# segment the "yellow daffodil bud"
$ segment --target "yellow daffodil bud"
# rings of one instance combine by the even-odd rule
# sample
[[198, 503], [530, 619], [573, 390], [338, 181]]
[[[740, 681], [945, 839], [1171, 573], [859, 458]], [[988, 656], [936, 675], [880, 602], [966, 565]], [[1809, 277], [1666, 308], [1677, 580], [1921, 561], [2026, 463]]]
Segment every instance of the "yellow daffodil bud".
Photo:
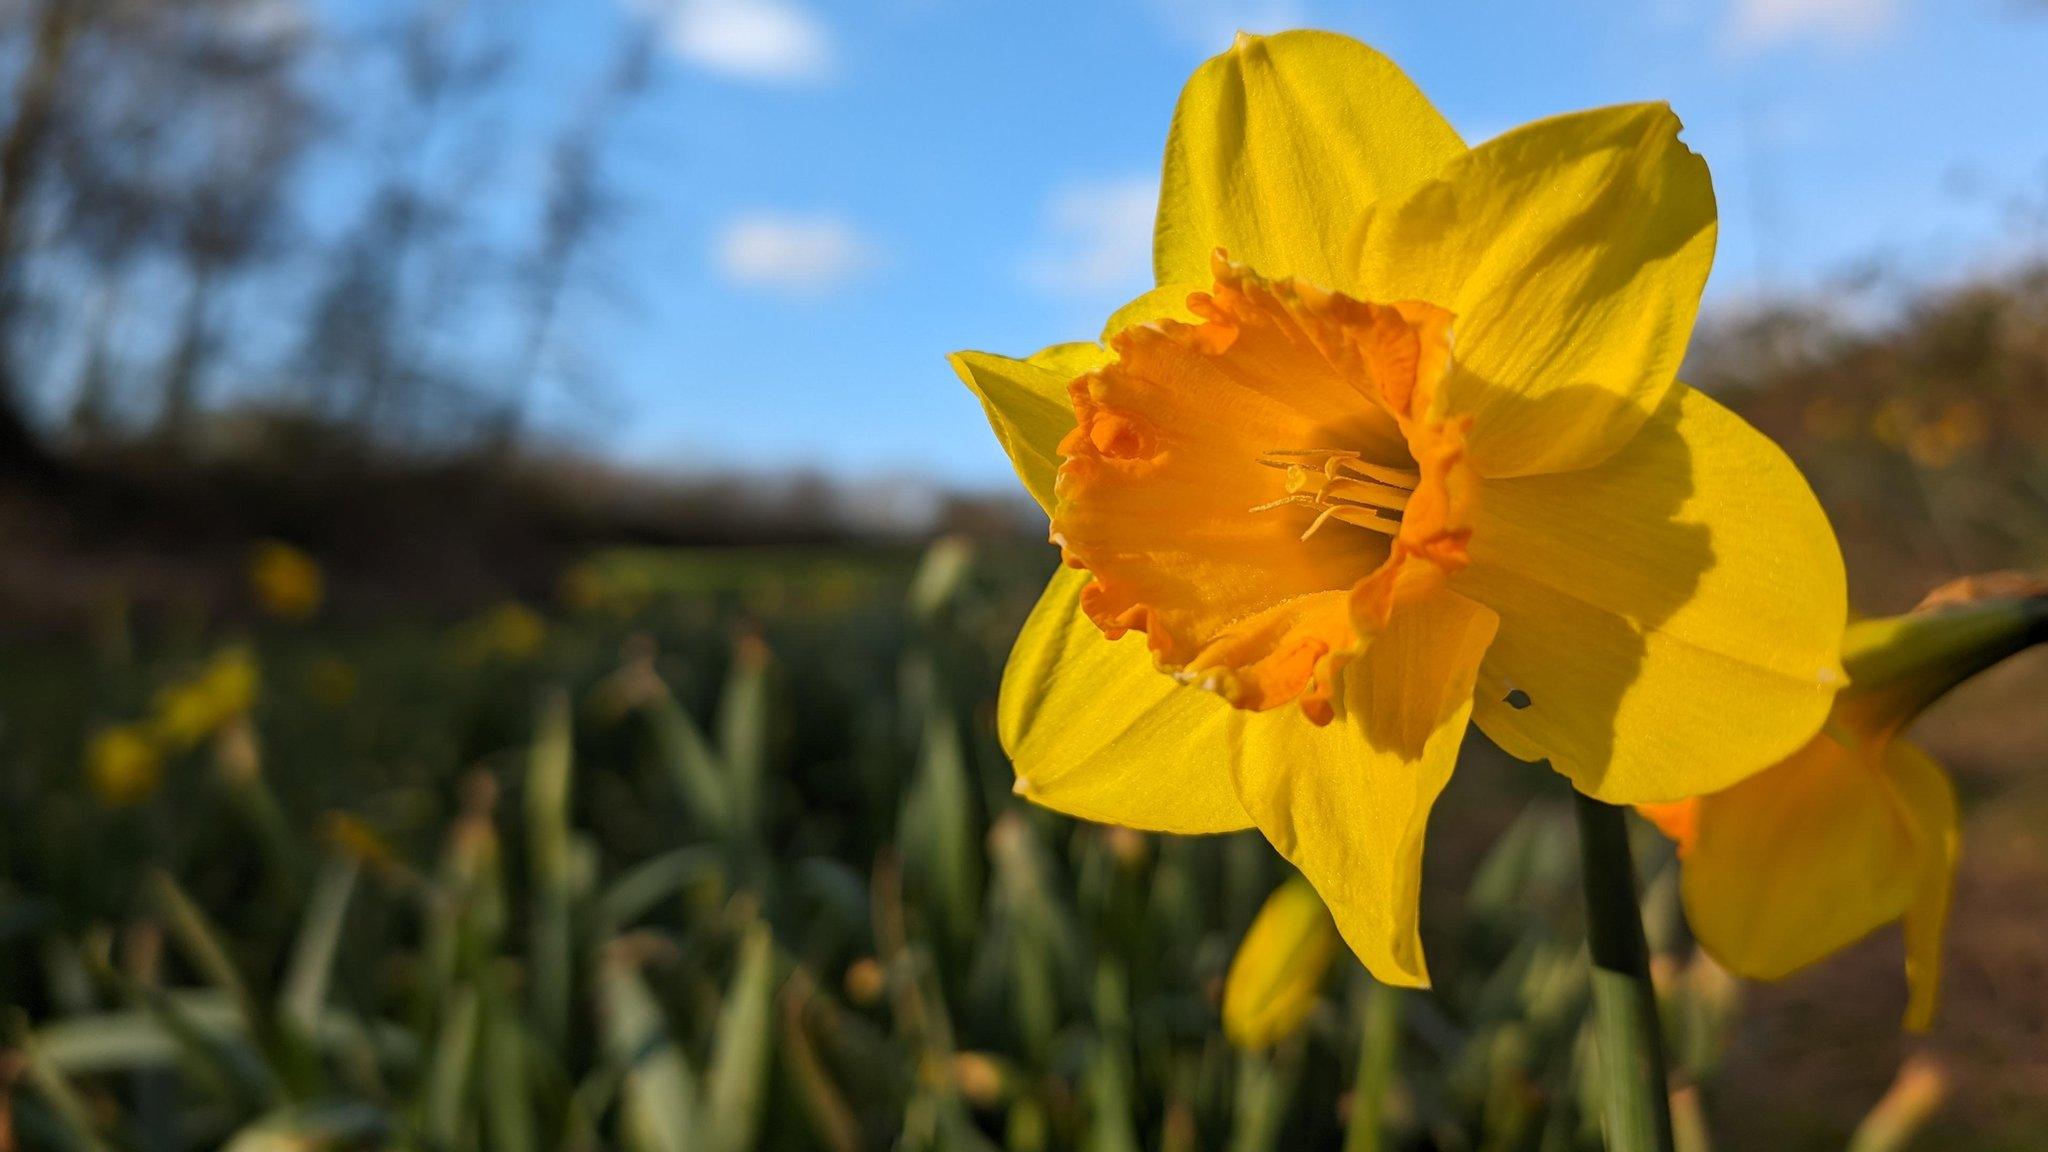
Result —
[[974, 1107], [988, 1109], [1000, 1104], [1007, 1095], [1011, 1075], [1004, 1062], [999, 1058], [985, 1052], [957, 1052], [950, 1059], [951, 1082], [961, 1097]]
[[305, 620], [315, 614], [323, 602], [325, 588], [323, 574], [318, 564], [307, 554], [294, 546], [278, 541], [268, 541], [258, 546], [251, 555], [248, 573], [250, 585], [259, 606], [268, 616], [289, 621]]
[[1318, 999], [1320, 987], [1342, 943], [1330, 913], [1311, 885], [1297, 875], [1275, 890], [1258, 913], [1240, 945], [1226, 977], [1222, 1013], [1227, 1038], [1244, 1049], [1263, 1049], [1284, 1040], [1298, 1030]]
[[1889, 739], [1950, 689], [2019, 651], [2048, 638], [2048, 579], [2007, 572], [1961, 578], [1934, 590], [1909, 614], [1851, 623], [1844, 635], [1842, 659], [1851, 682], [1838, 698], [1832, 721], [1857, 740]]
[[849, 966], [844, 977], [844, 987], [849, 1002], [865, 1007], [878, 1003], [886, 989], [886, 974], [878, 960], [873, 957], [861, 957]]
[[144, 800], [156, 790], [162, 778], [162, 753], [146, 729], [139, 725], [125, 724], [104, 728], [95, 733], [88, 744], [86, 763], [89, 784], [101, 802], [110, 807], [128, 806]]

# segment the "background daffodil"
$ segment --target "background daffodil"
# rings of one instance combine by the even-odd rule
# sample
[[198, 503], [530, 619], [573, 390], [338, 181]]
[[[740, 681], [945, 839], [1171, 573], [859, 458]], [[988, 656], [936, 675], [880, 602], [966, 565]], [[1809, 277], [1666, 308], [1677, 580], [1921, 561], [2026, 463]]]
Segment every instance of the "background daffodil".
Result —
[[1232, 1042], [1247, 1049], [1265, 1049], [1296, 1033], [1313, 1010], [1330, 967], [1340, 950], [1338, 933], [1325, 905], [1310, 885], [1298, 877], [1291, 877], [1268, 896], [1235, 952], [1225, 980], [1221, 1010], [1225, 1032]]
[[1665, 801], [1723, 788], [1803, 745], [1823, 719], [1841, 676], [1835, 656], [1845, 613], [1842, 566], [1829, 526], [1801, 477], [1777, 448], [1719, 405], [1675, 380], [1715, 244], [1715, 207], [1705, 164], [1677, 141], [1678, 120], [1661, 104], [1617, 107], [1542, 120], [1471, 149], [1388, 60], [1343, 36], [1306, 32], [1241, 40], [1198, 70], [1181, 98], [1168, 141], [1155, 243], [1157, 288], [1110, 317], [1104, 344], [1061, 344], [1022, 361], [968, 351], [953, 359], [1048, 517], [1065, 559], [1012, 650], [999, 707], [1000, 733], [1027, 797], [1083, 818], [1178, 833], [1259, 828], [1321, 891], [1348, 943], [1383, 981], [1427, 982], [1415, 921], [1423, 830], [1471, 719], [1515, 756], [1548, 760], [1586, 793], [1613, 803]]
[[1957, 684], [2048, 635], [2048, 585], [2029, 578], [2001, 576], [1965, 580], [1938, 590], [1909, 615], [1857, 622], [1845, 631], [1842, 658], [1851, 678], [1821, 732], [1787, 759], [1718, 793], [1643, 809], [1680, 846], [1682, 895], [1689, 923], [1705, 950], [1738, 975], [1765, 980], [1780, 979], [1853, 943], [1887, 922], [1903, 922], [1909, 995], [1904, 1024], [1917, 1031], [1931, 1025], [1939, 993], [1942, 940], [1960, 846], [1955, 790], [1942, 766], [1899, 734], [1919, 713]]

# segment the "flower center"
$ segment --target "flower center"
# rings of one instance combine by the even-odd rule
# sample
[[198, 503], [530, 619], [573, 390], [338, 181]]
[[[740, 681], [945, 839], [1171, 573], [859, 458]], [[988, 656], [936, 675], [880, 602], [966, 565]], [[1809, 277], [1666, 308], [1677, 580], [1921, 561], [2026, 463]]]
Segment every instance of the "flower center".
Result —
[[1254, 514], [1291, 506], [1310, 508], [1318, 513], [1299, 538], [1306, 541], [1332, 519], [1392, 536], [1400, 531], [1402, 515], [1421, 480], [1420, 473], [1367, 462], [1355, 451], [1325, 448], [1267, 450], [1257, 461], [1266, 467], [1284, 470], [1287, 496], [1252, 507]]

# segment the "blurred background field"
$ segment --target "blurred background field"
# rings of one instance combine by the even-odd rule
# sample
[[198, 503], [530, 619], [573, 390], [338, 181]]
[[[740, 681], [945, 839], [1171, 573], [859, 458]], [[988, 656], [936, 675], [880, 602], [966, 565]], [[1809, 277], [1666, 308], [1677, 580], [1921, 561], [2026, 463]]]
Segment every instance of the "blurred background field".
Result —
[[[956, 1149], [1578, 1149], [1598, 1146], [1580, 1095], [1590, 1054], [1569, 802], [1561, 777], [1502, 757], [1477, 734], [1432, 824], [1423, 925], [1438, 989], [1395, 994], [1341, 956], [1303, 1030], [1263, 1054], [1232, 1050], [1217, 1021], [1224, 970], [1284, 867], [1256, 835], [1181, 840], [1082, 825], [1017, 800], [992, 727], [1001, 661], [1054, 558], [940, 357], [956, 344], [1073, 338], [1130, 279], [1127, 237], [1004, 270], [985, 314], [960, 314], [961, 258], [930, 256], [938, 300], [904, 288], [884, 254], [816, 218], [707, 241], [679, 264], [725, 275], [663, 290], [664, 230], [700, 233], [688, 182], [811, 186], [776, 161], [719, 167], [728, 134], [867, 109], [823, 108], [857, 54], [807, 58], [803, 29], [859, 25], [845, 10], [776, 3], [624, 3], [597, 35], [545, 5], [0, 2], [0, 1149]], [[1935, 173], [1980, 231], [1949, 223], [1853, 262], [1781, 220], [1802, 147], [1749, 148], [1704, 95], [1698, 142], [1720, 175], [1730, 239], [1686, 377], [1747, 415], [1799, 459], [1840, 531], [1860, 612], [1897, 612], [1957, 574], [2048, 565], [2048, 172]], [[1642, 827], [1638, 848], [1689, 1148], [2035, 1149], [2048, 1125], [2048, 660], [2029, 654], [1966, 686], [1916, 730], [1959, 780], [1967, 826], [1941, 1018], [1928, 1037], [1905, 1037], [1895, 931], [1774, 987], [1739, 986], [1694, 950], [1678, 916], [1669, 848]], [[1136, 53], [1132, 121], [1150, 165], [1174, 85], [1208, 49], [1170, 43]], [[950, 126], [877, 103], [861, 139], [931, 134], [944, 160]], [[1626, 74], [1559, 95], [1545, 72], [1534, 114], [1646, 92]], [[2039, 44], [2043, 21], [2013, 4], [1954, 34]], [[982, 13], [952, 20], [985, 52], [1023, 17]], [[906, 160], [897, 178], [967, 204], [980, 196]], [[1398, 28], [1418, 49], [1419, 73], [1449, 69], [1435, 29]], [[1924, 12], [1905, 4], [1864, 31], [1904, 44]], [[673, 196], [657, 163], [676, 138], [691, 143]], [[766, 85], [758, 121], [717, 83]], [[1095, 28], [1093, 7], [1047, 16], [1052, 31]], [[1869, 63], [1853, 56], [1816, 64], [1823, 86]], [[678, 103], [712, 126], [663, 133]]]

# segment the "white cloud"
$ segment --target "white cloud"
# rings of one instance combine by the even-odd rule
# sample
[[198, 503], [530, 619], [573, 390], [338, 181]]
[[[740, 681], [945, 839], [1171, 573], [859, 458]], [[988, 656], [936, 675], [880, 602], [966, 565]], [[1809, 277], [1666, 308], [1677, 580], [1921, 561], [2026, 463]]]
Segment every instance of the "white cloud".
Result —
[[1904, 0], [1734, 0], [1726, 29], [1727, 44], [1740, 53], [1758, 52], [1801, 41], [1841, 48], [1863, 47], [1882, 39], [1896, 23]]
[[1159, 188], [1156, 177], [1129, 177], [1071, 183], [1052, 192], [1044, 208], [1044, 239], [1040, 247], [1020, 260], [1019, 272], [1026, 283], [1053, 294], [1133, 295], [1149, 286], [1151, 279], [1152, 234]]
[[705, 70], [743, 80], [784, 85], [816, 84], [830, 78], [836, 66], [836, 51], [830, 30], [813, 12], [792, 0], [625, 0], [629, 6], [656, 24], [664, 45], [678, 57]]
[[1237, 32], [1271, 33], [1308, 24], [1305, 0], [1150, 0], [1150, 7], [1174, 34], [1209, 52], [1221, 52], [1230, 45]]
[[721, 274], [737, 285], [796, 295], [822, 295], [844, 286], [880, 264], [880, 247], [846, 221], [830, 213], [792, 213], [759, 211], [742, 214], [728, 221], [716, 239], [715, 259]]

